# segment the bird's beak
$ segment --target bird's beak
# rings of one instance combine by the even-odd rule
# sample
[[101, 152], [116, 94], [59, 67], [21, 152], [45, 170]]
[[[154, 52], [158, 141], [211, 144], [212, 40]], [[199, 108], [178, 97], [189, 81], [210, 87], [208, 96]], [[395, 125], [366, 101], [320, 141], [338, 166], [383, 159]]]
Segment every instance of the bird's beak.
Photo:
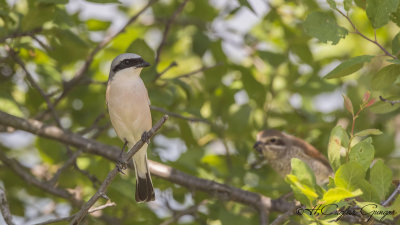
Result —
[[151, 65], [147, 62], [143, 60], [140, 64], [136, 65], [136, 68], [141, 68], [150, 66]]
[[258, 141], [254, 144], [253, 148], [259, 152], [260, 153], [262, 153], [262, 147], [261, 149], [262, 142]]

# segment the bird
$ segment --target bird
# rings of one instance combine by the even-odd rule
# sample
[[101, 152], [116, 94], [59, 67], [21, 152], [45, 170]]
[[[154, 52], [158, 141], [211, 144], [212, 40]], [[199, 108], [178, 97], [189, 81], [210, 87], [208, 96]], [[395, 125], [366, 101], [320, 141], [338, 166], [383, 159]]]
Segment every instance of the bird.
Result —
[[291, 158], [298, 158], [304, 162], [313, 170], [316, 177], [317, 184], [321, 185], [327, 183], [329, 180], [329, 176], [333, 176], [333, 172], [328, 161], [325, 156], [320, 153], [314, 146], [299, 138], [277, 130], [269, 129], [271, 130], [263, 130], [257, 134], [257, 140], [253, 147], [255, 149], [264, 156], [268, 163], [277, 173], [283, 177], [291, 173]]
[[[112, 61], [106, 91], [106, 102], [111, 122], [114, 129], [117, 135], [124, 143], [121, 152], [121, 157], [126, 145], [130, 150], [135, 143], [141, 139], [152, 126], [152, 120], [150, 108], [150, 101], [147, 90], [143, 81], [140, 76], [140, 74], [143, 68], [151, 65], [140, 56], [133, 53], [125, 53], [119, 55]], [[135, 200], [138, 202], [146, 202], [155, 200], [154, 190], [148, 166], [147, 153], [148, 143], [145, 143], [141, 149], [137, 151], [133, 157], [133, 163], [135, 168], [136, 178], [136, 185]]]

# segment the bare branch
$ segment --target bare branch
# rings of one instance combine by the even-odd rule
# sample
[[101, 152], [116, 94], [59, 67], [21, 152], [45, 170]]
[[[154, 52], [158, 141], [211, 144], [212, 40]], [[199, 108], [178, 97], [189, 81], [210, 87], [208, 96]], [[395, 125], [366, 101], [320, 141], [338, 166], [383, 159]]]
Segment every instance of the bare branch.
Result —
[[390, 100], [386, 99], [381, 96], [379, 96], [380, 100], [384, 102], [390, 103], [392, 106], [397, 103], [400, 103], [400, 100]]
[[277, 225], [284, 224], [290, 216], [294, 214], [295, 205], [294, 207], [293, 205], [293, 207], [284, 213], [278, 216], [271, 224], [272, 225]]
[[44, 225], [56, 223], [63, 221], [70, 221], [73, 217], [75, 215], [72, 215], [70, 216], [58, 218], [47, 220], [47, 221], [35, 224], [36, 225]]
[[188, 215], [192, 215], [196, 213], [198, 209], [201, 205], [205, 205], [207, 202], [207, 200], [204, 200], [199, 203], [187, 208], [188, 209], [181, 210], [174, 213], [173, 217], [167, 220], [160, 224], [161, 225], [168, 225], [174, 223], [175, 223], [183, 216]]
[[188, 1], [189, 0], [184, 0], [175, 11], [173, 14], [166, 23], [164, 31], [163, 30], [162, 40], [158, 48], [157, 47], [155, 62], [155, 66], [157, 66], [159, 64], [160, 58], [161, 53], [163, 48], [166, 43], [167, 36], [169, 32], [171, 26], [174, 21], [179, 14], [181, 13], [185, 6]]
[[158, 111], [165, 114], [169, 115], [169, 116], [178, 118], [190, 121], [191, 122], [201, 122], [209, 124], [211, 124], [211, 122], [205, 119], [201, 118], [191, 117], [187, 117], [177, 113], [173, 112], [171, 112], [163, 108], [152, 105], [150, 106], [151, 110], [153, 110]]
[[5, 191], [1, 186], [0, 189], [0, 210], [2, 214], [3, 218], [7, 225], [14, 225], [13, 221], [12, 220], [12, 215], [10, 211], [6, 196]]
[[76, 162], [76, 160], [81, 153], [83, 151], [77, 150], [79, 151], [74, 152], [63, 165], [63, 166], [59, 168], [50, 180], [48, 180], [49, 184], [54, 185], [57, 181], [62, 172], [69, 168], [71, 166]]
[[112, 202], [109, 202], [105, 204], [94, 208], [89, 209], [88, 212], [89, 213], [91, 213], [102, 210], [106, 208], [116, 206], [116, 203]]
[[[85, 217], [89, 210], [96, 202], [100, 197], [105, 195], [108, 187], [118, 173], [119, 169], [117, 165], [113, 170], [109, 172], [106, 178], [101, 185], [97, 192], [92, 196], [88, 202], [86, 202], [70, 223], [72, 225], [78, 225], [83, 218]], [[136, 152], [147, 142], [149, 141], [162, 126], [168, 118], [165, 114], [151, 129], [151, 130], [147, 132], [147, 135], [143, 136], [129, 151], [122, 159], [125, 164], [129, 164], [128, 163]]]
[[[229, 201], [233, 201], [254, 207], [257, 209], [262, 205], [265, 210], [285, 212], [294, 204], [282, 199], [273, 200], [261, 194], [243, 190], [238, 188], [213, 181], [192, 176], [163, 164], [149, 160], [149, 167], [152, 174], [160, 178], [185, 187], [192, 191], [202, 191], [207, 193], [222, 200]], [[118, 147], [110, 146], [100, 143], [91, 139], [88, 139], [76, 134], [66, 132], [54, 126], [45, 126], [42, 122], [35, 120], [28, 120], [10, 115], [4, 112], [0, 111], [0, 124], [13, 127], [19, 129], [47, 138], [80, 148], [85, 152], [102, 156], [115, 162], [118, 160], [120, 150]]]
[[206, 67], [204, 66], [200, 68], [185, 74], [180, 75], [173, 78], [171, 79], [176, 79], [187, 78], [198, 73], [203, 72], [207, 70], [211, 69], [215, 67], [223, 65], [223, 63], [218, 63], [212, 66]]
[[154, 79], [155, 80], [157, 80], [159, 78], [168, 71], [172, 68], [178, 65], [174, 60], [168, 67], [159, 73], [158, 73]]
[[6, 40], [10, 38], [15, 38], [27, 36], [31, 36], [35, 34], [39, 33], [43, 30], [42, 27], [38, 27], [40, 28], [36, 28], [30, 31], [22, 32], [15, 32], [7, 36], [3, 37], [0, 38], [0, 43], [2, 43]]
[[400, 192], [400, 182], [397, 187], [393, 192], [382, 204], [382, 206], [388, 206], [391, 202], [392, 201], [397, 197], [395, 196], [398, 196]]
[[40, 181], [27, 171], [26, 172], [25, 168], [16, 161], [7, 157], [4, 152], [4, 151], [1, 147], [0, 150], [0, 159], [7, 167], [8, 168], [12, 170], [19, 176], [29, 184], [33, 185], [49, 193], [62, 198], [69, 200], [73, 205], [78, 206], [82, 203], [78, 200], [66, 190], [57, 187], [53, 187], [51, 184], [46, 181]]
[[18, 56], [13, 49], [9, 48], [7, 48], [7, 50], [9, 54], [20, 66], [24, 71], [29, 82], [33, 87], [35, 89], [36, 89], [45, 101], [47, 105], [48, 111], [49, 109], [51, 113], [55, 122], [56, 122], [57, 126], [62, 127], [58, 116], [55, 110], [54, 106], [51, 101], [47, 94], [42, 90], [38, 83], [34, 80], [32, 75], [31, 74], [27, 69], [24, 63]]

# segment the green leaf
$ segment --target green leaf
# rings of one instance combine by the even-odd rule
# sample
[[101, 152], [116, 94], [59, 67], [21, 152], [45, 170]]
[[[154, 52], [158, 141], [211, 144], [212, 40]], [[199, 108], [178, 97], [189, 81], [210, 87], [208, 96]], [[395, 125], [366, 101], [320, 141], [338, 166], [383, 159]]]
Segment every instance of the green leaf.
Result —
[[335, 171], [340, 167], [341, 163], [341, 156], [340, 152], [344, 145], [346, 147], [348, 146], [349, 138], [345, 130], [340, 126], [336, 126], [331, 132], [328, 147], [328, 158], [332, 168]]
[[311, 187], [315, 187], [316, 183], [316, 178], [313, 171], [312, 170], [308, 165], [301, 160], [297, 158], [292, 158], [291, 161], [291, 174], [295, 175], [300, 181], [302, 183], [306, 184]]
[[53, 20], [55, 16], [56, 7], [52, 4], [34, 4], [30, 5], [28, 13], [22, 18], [21, 25], [22, 30], [27, 31], [40, 27], [42, 27], [44, 23]]
[[356, 5], [361, 8], [364, 9], [366, 8], [366, 0], [355, 0]]
[[391, 185], [392, 179], [392, 173], [391, 169], [387, 167], [383, 161], [384, 160], [378, 159], [373, 166], [370, 171], [370, 175], [369, 180], [372, 186], [374, 186], [376, 190], [379, 190], [378, 194], [380, 199], [380, 200], [384, 200], [385, 197], [388, 192]]
[[86, 22], [88, 29], [88, 30], [93, 31], [99, 31], [106, 30], [111, 24], [111, 22], [109, 21], [103, 21], [95, 19], [90, 19], [86, 21]]
[[143, 39], [137, 39], [133, 41], [126, 50], [126, 52], [131, 52], [139, 55], [142, 56], [143, 59], [150, 63], [153, 63], [155, 58], [155, 56], [154, 52], [147, 44]]
[[292, 174], [288, 174], [285, 180], [290, 184], [293, 191], [297, 200], [299, 200], [302, 204], [307, 205], [309, 205], [309, 202], [314, 200], [319, 197], [318, 196], [318, 195], [313, 188], [301, 182], [296, 176]]
[[350, 162], [356, 162], [360, 164], [363, 168], [365, 172], [369, 167], [371, 163], [374, 158], [374, 152], [375, 152], [374, 148], [372, 144], [372, 139], [373, 138], [369, 137], [365, 139], [358, 143], [350, 149], [349, 158]]
[[247, 7], [249, 9], [255, 14], [257, 15], [256, 11], [254, 9], [248, 1], [249, 0], [239, 0], [239, 3], [243, 6]]
[[391, 86], [399, 76], [400, 74], [400, 65], [394, 64], [392, 64], [382, 68], [378, 73], [374, 75], [371, 81], [371, 85], [374, 90], [382, 90], [387, 88]]
[[328, 3], [331, 9], [336, 9], [336, 2], [333, 0], [327, 0]]
[[[393, 217], [390, 211], [392, 210], [389, 208], [387, 208], [379, 204], [372, 202], [357, 202], [357, 204], [361, 209], [363, 211], [360, 211], [363, 216], [368, 216], [369, 218], [373, 218], [372, 217], [379, 221], [383, 221], [382, 222], [387, 219], [392, 220], [393, 220]], [[371, 221], [371, 220], [372, 219], [368, 220]]]
[[287, 61], [288, 58], [285, 55], [268, 51], [258, 51], [258, 54], [261, 58], [262, 59], [270, 64], [275, 67], [277, 67], [281, 64]]
[[366, 3], [366, 12], [369, 19], [371, 23], [374, 28], [379, 28], [383, 26], [388, 23], [389, 19], [391, 13], [396, 11], [399, 3], [399, 0], [367, 0]]
[[306, 34], [307, 34], [318, 39], [322, 42], [327, 43], [329, 40], [334, 46], [338, 43], [340, 39], [345, 37], [349, 33], [345, 28], [338, 26], [334, 17], [332, 14], [321, 12], [311, 12], [308, 16], [304, 22], [303, 25]]
[[324, 204], [329, 204], [339, 202], [347, 198], [350, 198], [362, 195], [362, 191], [359, 189], [356, 190], [352, 192], [344, 188], [340, 187], [336, 187], [331, 189], [330, 189], [326, 192], [325, 192], [323, 196], [322, 201], [324, 201]]
[[344, 7], [344, 9], [347, 11], [349, 11], [352, 5], [352, 1], [354, 0], [345, 0], [343, 1]]
[[359, 183], [363, 180], [364, 180], [365, 175], [365, 171], [364, 170], [360, 164], [356, 162], [351, 162], [353, 163], [347, 163], [340, 166], [336, 173], [334, 178], [336, 186], [344, 188], [352, 192], [352, 191], [356, 191], [359, 187]]
[[400, 31], [394, 38], [392, 41], [392, 54], [397, 55], [400, 53]]
[[379, 203], [379, 197], [378, 192], [375, 188], [375, 187], [370, 184], [367, 180], [363, 179], [358, 182], [357, 186], [362, 190], [363, 194], [361, 197], [364, 201], [369, 201]]
[[367, 129], [356, 133], [355, 136], [362, 137], [372, 135], [380, 135], [383, 133], [378, 129]]
[[398, 26], [400, 26], [400, 7], [397, 7], [397, 10], [393, 13], [390, 14], [390, 20], [393, 22]]
[[42, 160], [45, 162], [53, 164], [63, 162], [65, 159], [64, 151], [65, 153], [65, 148], [63, 145], [56, 141], [39, 137], [38, 137], [35, 145], [39, 152]]
[[[379, 101], [374, 104], [374, 105], [370, 107], [371, 112], [379, 114], [388, 113], [393, 111], [399, 108], [400, 106], [400, 104], [396, 104], [392, 105], [392, 104], [388, 102]], [[384, 98], [391, 101], [395, 101], [400, 100], [400, 97], [398, 96], [394, 96], [390, 97]]]
[[362, 68], [362, 67], [365, 62], [369, 62], [374, 56], [366, 55], [361, 55], [363, 56], [358, 56], [347, 60], [343, 62], [325, 76], [326, 79], [337, 78], [349, 75], [357, 71]]

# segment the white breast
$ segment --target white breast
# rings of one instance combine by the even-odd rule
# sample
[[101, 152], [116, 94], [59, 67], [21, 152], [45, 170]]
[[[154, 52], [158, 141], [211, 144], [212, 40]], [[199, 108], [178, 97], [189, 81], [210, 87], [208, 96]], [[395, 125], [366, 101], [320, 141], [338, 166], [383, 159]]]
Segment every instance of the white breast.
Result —
[[123, 141], [126, 140], [131, 144], [135, 144], [140, 138], [143, 132], [151, 129], [152, 123], [147, 90], [140, 76], [139, 77], [141, 69], [128, 68], [117, 72], [108, 85], [106, 96], [111, 122], [117, 134]]

